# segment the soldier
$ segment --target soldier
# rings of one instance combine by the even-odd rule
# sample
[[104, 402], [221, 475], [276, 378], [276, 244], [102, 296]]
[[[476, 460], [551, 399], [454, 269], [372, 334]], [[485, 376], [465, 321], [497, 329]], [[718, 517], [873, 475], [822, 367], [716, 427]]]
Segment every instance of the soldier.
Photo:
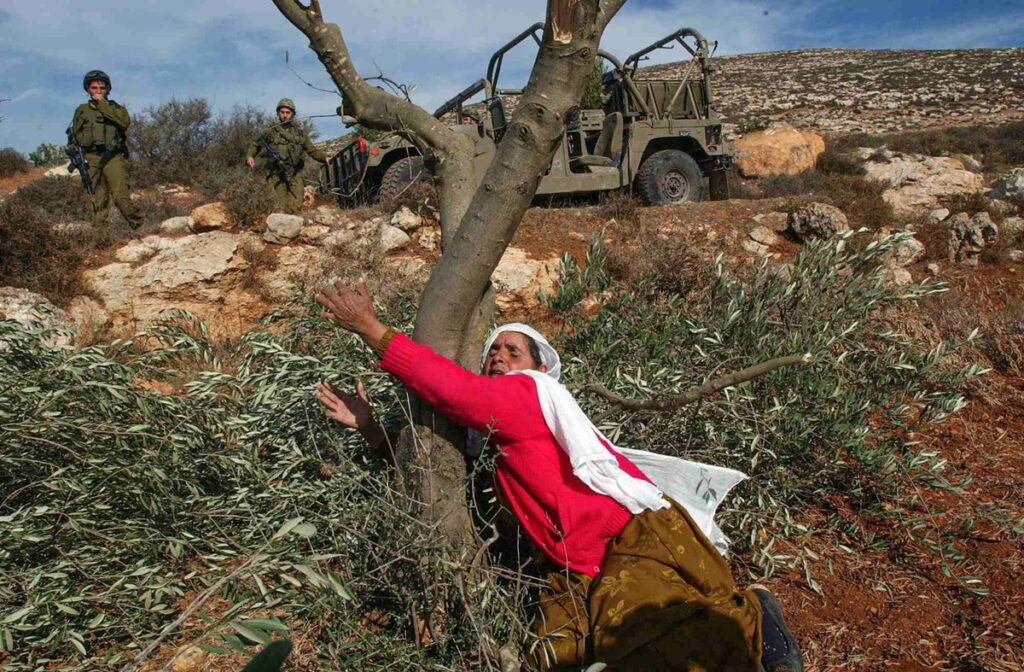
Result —
[[285, 98], [278, 103], [276, 111], [279, 123], [265, 129], [259, 138], [248, 147], [246, 163], [251, 169], [255, 164], [255, 157], [262, 152], [268, 171], [267, 184], [273, 194], [278, 207], [284, 212], [295, 213], [301, 209], [303, 198], [303, 182], [300, 172], [304, 166], [306, 153], [318, 162], [328, 164], [327, 155], [315, 147], [309, 137], [294, 119], [295, 113], [295, 105], [291, 99]]
[[144, 222], [143, 217], [130, 198], [127, 164], [128, 153], [126, 135], [130, 122], [130, 116], [126, 108], [107, 98], [112, 87], [109, 75], [100, 70], [91, 70], [84, 76], [83, 87], [90, 97], [89, 102], [80, 105], [76, 108], [71, 126], [68, 130], [70, 138], [81, 146], [87, 162], [89, 175], [93, 188], [93, 224], [101, 224], [106, 220], [111, 199], [133, 229], [139, 228]]

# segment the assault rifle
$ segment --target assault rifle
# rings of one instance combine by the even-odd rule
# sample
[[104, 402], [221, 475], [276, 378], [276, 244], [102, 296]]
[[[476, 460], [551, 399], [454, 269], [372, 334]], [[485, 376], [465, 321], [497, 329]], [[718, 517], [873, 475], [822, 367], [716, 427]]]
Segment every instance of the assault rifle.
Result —
[[258, 145], [262, 152], [268, 168], [273, 172], [278, 173], [285, 181], [290, 180], [293, 174], [279, 155], [273, 148], [264, 136], [261, 135], [258, 141]]
[[85, 157], [83, 149], [75, 137], [72, 128], [68, 127], [67, 132], [68, 144], [65, 151], [70, 160], [68, 167], [68, 173], [79, 172], [85, 191], [91, 195], [95, 194], [94, 188], [89, 173], [89, 164]]

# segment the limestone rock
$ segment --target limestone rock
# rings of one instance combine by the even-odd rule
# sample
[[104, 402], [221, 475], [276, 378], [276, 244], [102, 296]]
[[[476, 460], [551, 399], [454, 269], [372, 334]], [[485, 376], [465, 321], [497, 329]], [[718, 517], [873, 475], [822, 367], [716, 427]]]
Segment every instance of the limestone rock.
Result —
[[325, 236], [321, 241], [323, 246], [333, 248], [349, 248], [354, 246], [357, 242], [359, 236], [356, 231], [348, 229], [337, 229]]
[[1007, 251], [1006, 256], [1007, 260], [1014, 263], [1024, 263], [1024, 250], [1015, 249]]
[[345, 225], [349, 220], [345, 213], [334, 206], [319, 206], [308, 215], [309, 221], [317, 225], [322, 225], [331, 228], [335, 228]]
[[386, 224], [382, 224], [378, 230], [378, 244], [381, 251], [385, 253], [407, 246], [411, 241], [410, 237], [403, 231], [396, 227]]
[[964, 154], [955, 154], [951, 157], [961, 162], [966, 170], [975, 173], [983, 173], [983, 165], [976, 159], [972, 156]]
[[331, 231], [329, 227], [321, 225], [302, 226], [299, 236], [300, 241], [309, 244], [318, 245], [322, 243], [324, 239]]
[[836, 207], [821, 203], [811, 203], [789, 214], [789, 227], [800, 240], [805, 241], [812, 239], [828, 239], [843, 231], [849, 230], [849, 224], [846, 215]]
[[420, 230], [417, 241], [419, 246], [423, 249], [429, 251], [435, 251], [438, 249], [440, 242], [440, 235], [438, 230], [434, 228], [426, 228]]
[[302, 209], [307, 210], [312, 209], [315, 204], [316, 198], [316, 189], [311, 185], [307, 185], [303, 187]]
[[[48, 337], [48, 344], [54, 347], [69, 347], [74, 341], [74, 323], [65, 311], [55, 306], [45, 297], [25, 289], [10, 287], [0, 287], [0, 320], [12, 320], [26, 327], [35, 324], [37, 328], [48, 330], [60, 330]], [[0, 352], [10, 347], [0, 339]]]
[[901, 215], [914, 215], [938, 208], [941, 200], [956, 196], [982, 192], [984, 188], [982, 177], [965, 169], [959, 160], [947, 157], [932, 157], [896, 154], [889, 160], [880, 161], [870, 160], [864, 166], [867, 172], [866, 178], [882, 182], [889, 187], [883, 194], [883, 198]]
[[950, 232], [949, 257], [950, 261], [967, 266], [977, 266], [983, 249], [994, 244], [998, 238], [998, 228], [986, 212], [977, 213], [973, 218], [964, 213], [959, 213], [948, 220]]
[[195, 220], [190, 216], [171, 217], [161, 223], [159, 228], [160, 232], [166, 235], [177, 235], [191, 233], [195, 228]]
[[901, 239], [894, 244], [892, 248], [885, 253], [882, 259], [882, 263], [891, 268], [902, 268], [923, 259], [926, 251], [924, 243], [912, 236]]
[[223, 202], [215, 202], [200, 206], [194, 209], [191, 214], [194, 224], [194, 230], [199, 231], [205, 231], [216, 230], [227, 231], [233, 229], [235, 223], [233, 217]]
[[[1018, 209], [1012, 200], [987, 199], [987, 209], [991, 212], [1003, 217], [1011, 215]], [[1022, 197], [1022, 201], [1024, 201], [1024, 197]]]
[[263, 237], [265, 241], [276, 244], [286, 244], [298, 237], [306, 221], [301, 216], [279, 213], [273, 213], [266, 218], [266, 226]]
[[883, 280], [887, 286], [904, 287], [913, 284], [913, 278], [911, 274], [907, 269], [899, 267], [886, 267], [883, 271]]
[[1011, 245], [1020, 241], [1024, 232], [1024, 218], [1018, 217], [1009, 217], [1003, 220], [1001, 227], [1001, 233]]
[[772, 256], [772, 248], [777, 246], [780, 241], [778, 235], [766, 226], [759, 226], [752, 229], [748, 235], [748, 239], [744, 241], [742, 245], [745, 250], [759, 256]]
[[929, 274], [933, 276], [938, 276], [941, 270], [939, 264], [933, 262], [927, 265], [926, 268]]
[[825, 151], [825, 142], [821, 135], [811, 132], [801, 132], [786, 124], [782, 124], [763, 131], [748, 134], [735, 141], [736, 166], [743, 177], [760, 177], [772, 175], [794, 175], [814, 168], [818, 157]]
[[69, 172], [67, 163], [62, 163], [61, 165], [51, 168], [45, 172], [44, 177], [69, 177], [73, 174]]
[[189, 646], [177, 652], [171, 664], [171, 672], [201, 672], [205, 665], [208, 656], [207, 652], [196, 646]]
[[81, 346], [91, 345], [104, 333], [110, 323], [110, 316], [99, 303], [90, 297], [84, 296], [73, 297], [69, 305], [67, 311], [75, 325], [77, 338], [77, 343]]
[[119, 261], [127, 263], [139, 263], [152, 257], [157, 253], [157, 249], [140, 241], [133, 241], [115, 251], [115, 258]]
[[996, 181], [990, 194], [991, 198], [1002, 200], [1024, 198], [1024, 168], [1017, 168]]
[[537, 260], [530, 258], [525, 250], [510, 245], [506, 250], [492, 276], [492, 281], [498, 291], [497, 306], [502, 309], [518, 304], [528, 307], [536, 305], [538, 293], [552, 293], [558, 276], [559, 259]]
[[938, 208], [930, 211], [922, 218], [922, 223], [926, 225], [937, 224], [948, 218], [951, 213], [947, 208]]
[[766, 227], [777, 233], [784, 233], [789, 227], [789, 222], [788, 215], [783, 212], [771, 212], [767, 213], [762, 213], [754, 216], [753, 219], [757, 223]]
[[422, 218], [419, 214], [414, 213], [406, 206], [402, 206], [400, 210], [396, 211], [391, 217], [390, 224], [406, 232], [414, 231], [422, 226]]

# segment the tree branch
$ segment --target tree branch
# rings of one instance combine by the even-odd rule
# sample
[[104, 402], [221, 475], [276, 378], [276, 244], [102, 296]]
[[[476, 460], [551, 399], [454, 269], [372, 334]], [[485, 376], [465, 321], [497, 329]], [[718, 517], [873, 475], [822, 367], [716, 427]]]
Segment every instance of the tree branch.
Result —
[[810, 353], [776, 358], [724, 376], [677, 395], [666, 396], [649, 400], [629, 399], [615, 394], [599, 383], [592, 383], [585, 386], [582, 391], [595, 393], [611, 403], [627, 411], [670, 411], [713, 395], [727, 388], [738, 385], [787, 366], [811, 364], [813, 357]]

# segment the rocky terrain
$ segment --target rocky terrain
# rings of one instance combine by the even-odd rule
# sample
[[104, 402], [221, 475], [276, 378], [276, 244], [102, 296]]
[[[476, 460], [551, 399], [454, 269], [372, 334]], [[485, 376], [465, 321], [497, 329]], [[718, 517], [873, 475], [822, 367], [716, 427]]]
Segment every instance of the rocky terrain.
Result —
[[[764, 122], [781, 121], [803, 129], [813, 129], [827, 134], [859, 132], [880, 133], [938, 127], [996, 123], [1024, 118], [1024, 49], [1012, 49], [941, 51], [821, 49], [722, 56], [715, 61], [719, 70], [713, 84], [719, 110], [733, 127], [756, 120]], [[642, 77], [680, 77], [689, 64], [675, 63], [644, 69]]]

